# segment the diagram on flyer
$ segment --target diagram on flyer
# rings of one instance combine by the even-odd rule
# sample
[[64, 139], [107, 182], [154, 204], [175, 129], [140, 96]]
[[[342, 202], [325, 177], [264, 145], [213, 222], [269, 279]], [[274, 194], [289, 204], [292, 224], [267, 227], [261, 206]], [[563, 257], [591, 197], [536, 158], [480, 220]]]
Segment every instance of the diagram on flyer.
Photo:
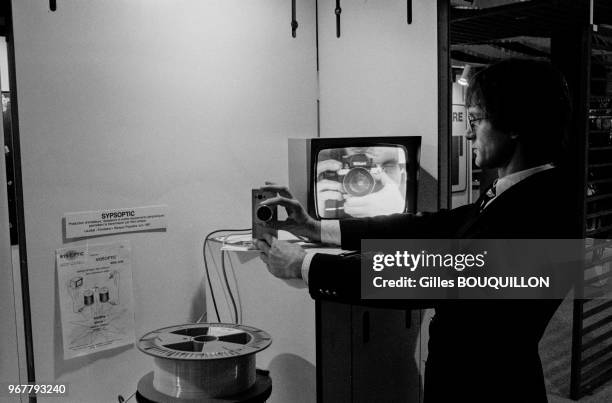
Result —
[[126, 242], [102, 245], [91, 245], [72, 248], [58, 249], [55, 254], [58, 273], [64, 354], [64, 358], [67, 359], [134, 343], [134, 321], [132, 297], [132, 280], [130, 260], [130, 249]]

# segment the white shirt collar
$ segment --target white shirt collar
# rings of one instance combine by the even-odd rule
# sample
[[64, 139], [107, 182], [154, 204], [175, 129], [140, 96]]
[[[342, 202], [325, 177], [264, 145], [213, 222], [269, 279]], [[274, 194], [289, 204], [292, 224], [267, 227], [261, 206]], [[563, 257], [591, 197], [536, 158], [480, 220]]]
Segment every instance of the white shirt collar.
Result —
[[483, 208], [487, 207], [501, 194], [507, 190], [521, 181], [539, 172], [554, 168], [554, 165], [549, 163], [534, 167], [524, 170], [513, 173], [496, 180], [495, 185], [495, 196], [488, 201]]
[[549, 163], [516, 172], [515, 172], [497, 180], [495, 187], [496, 193], [496, 197], [504, 192], [521, 181], [537, 173], [554, 168], [552, 164]]

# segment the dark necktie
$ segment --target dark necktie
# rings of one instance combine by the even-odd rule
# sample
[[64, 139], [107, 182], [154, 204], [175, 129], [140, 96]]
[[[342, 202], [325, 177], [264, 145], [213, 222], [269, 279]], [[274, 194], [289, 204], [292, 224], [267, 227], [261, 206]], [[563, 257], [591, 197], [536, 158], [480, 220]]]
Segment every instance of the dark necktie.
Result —
[[490, 201], [496, 196], [496, 190], [497, 178], [493, 183], [491, 187], [480, 197], [478, 203], [479, 211], [482, 212], [485, 207], [488, 203]]

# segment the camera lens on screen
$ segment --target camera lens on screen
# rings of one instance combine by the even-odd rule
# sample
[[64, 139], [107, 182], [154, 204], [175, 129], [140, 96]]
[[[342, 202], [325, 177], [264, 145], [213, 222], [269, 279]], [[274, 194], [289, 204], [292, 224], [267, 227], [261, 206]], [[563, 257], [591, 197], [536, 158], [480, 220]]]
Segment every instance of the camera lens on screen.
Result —
[[372, 192], [376, 184], [375, 180], [368, 170], [364, 168], [351, 168], [344, 178], [343, 183], [346, 192], [354, 196], [363, 196], [368, 194]]
[[270, 220], [272, 218], [273, 214], [272, 210], [270, 207], [266, 206], [259, 206], [257, 209], [256, 214], [257, 218], [262, 221], [266, 222]]

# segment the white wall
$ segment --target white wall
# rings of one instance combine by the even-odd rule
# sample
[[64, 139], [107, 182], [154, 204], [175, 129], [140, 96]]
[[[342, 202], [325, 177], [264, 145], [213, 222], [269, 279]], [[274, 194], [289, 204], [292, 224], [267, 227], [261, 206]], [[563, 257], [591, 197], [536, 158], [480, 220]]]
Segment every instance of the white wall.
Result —
[[[131, 346], [67, 361], [63, 361], [54, 250], [68, 245], [62, 241], [61, 216], [67, 212], [160, 204], [168, 205], [169, 225], [166, 233], [119, 235], [93, 240], [89, 243], [129, 239], [132, 245], [133, 277], [137, 337], [149, 330], [197, 319], [204, 309], [203, 296], [202, 239], [213, 228], [250, 226], [250, 189], [269, 179], [287, 182], [286, 138], [316, 136], [316, 87], [314, 1], [298, 1], [299, 36], [293, 40], [290, 30], [291, 3], [283, 0], [232, 2], [221, 0], [158, 0], [60, 1], [57, 12], [49, 12], [49, 1], [13, 1], [14, 25], [25, 213], [36, 374], [40, 382], [69, 382], [71, 402], [110, 402], [134, 392], [138, 379], [152, 368], [152, 360]], [[275, 309], [288, 302], [271, 292], [259, 295], [258, 308], [269, 317], [276, 317]], [[277, 318], [278, 327], [268, 330], [277, 341], [284, 337], [282, 321]], [[270, 278], [262, 265], [255, 266], [262, 278]]]
[[344, 136], [400, 136], [411, 135], [422, 136], [421, 166], [437, 179], [437, 142], [438, 138], [437, 121], [438, 102], [437, 95], [437, 18], [435, 1], [421, 0], [413, 2], [413, 24], [407, 25], [406, 0], [381, 1], [362, 0], [342, 3], [341, 24], [341, 38], [336, 38], [335, 0], [319, 1], [319, 40], [321, 119], [321, 135], [325, 137]]

